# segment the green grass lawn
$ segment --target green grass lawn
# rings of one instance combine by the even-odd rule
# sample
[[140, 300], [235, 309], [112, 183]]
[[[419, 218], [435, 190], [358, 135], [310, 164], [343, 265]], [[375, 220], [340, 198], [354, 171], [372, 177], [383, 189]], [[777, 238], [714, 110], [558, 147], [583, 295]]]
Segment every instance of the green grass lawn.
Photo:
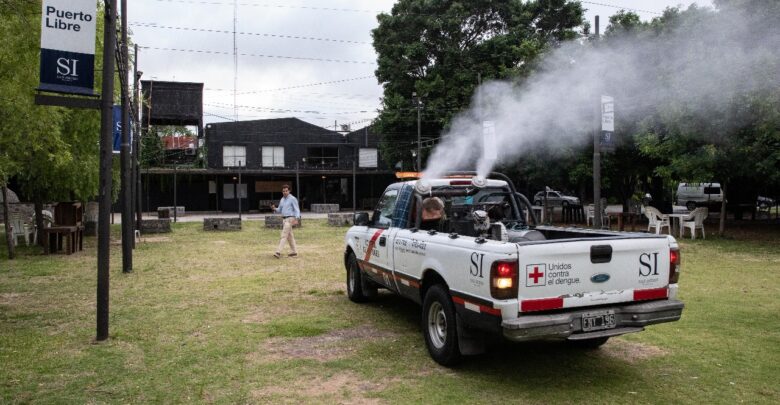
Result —
[[495, 343], [486, 355], [469, 358], [461, 367], [446, 369], [429, 359], [419, 328], [420, 311], [417, 305], [385, 293], [374, 303], [355, 305], [346, 298], [342, 259], [344, 228], [330, 228], [322, 221], [309, 221], [297, 233], [301, 257], [278, 260], [271, 256], [279, 234], [256, 221], [245, 222], [242, 232], [225, 233], [203, 232], [201, 223], [177, 223], [172, 234], [146, 238], [134, 252], [135, 273], [121, 275], [121, 245], [112, 242], [110, 340], [95, 345], [96, 238], [87, 238], [85, 251], [73, 255], [41, 256], [35, 248], [20, 248], [18, 260], [7, 261], [3, 242], [0, 257], [0, 403], [354, 403], [736, 403], [780, 403], [780, 233], [777, 226], [758, 232], [737, 232], [733, 239], [682, 240], [683, 264], [680, 296], [687, 303], [681, 322], [650, 327], [644, 332], [612, 339], [598, 351], [581, 351], [555, 341], [523, 344]]

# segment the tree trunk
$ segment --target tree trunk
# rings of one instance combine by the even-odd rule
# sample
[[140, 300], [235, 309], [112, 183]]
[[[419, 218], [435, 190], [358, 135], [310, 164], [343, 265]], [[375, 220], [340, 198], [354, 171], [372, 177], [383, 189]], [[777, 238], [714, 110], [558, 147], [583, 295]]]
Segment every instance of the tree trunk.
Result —
[[35, 225], [37, 230], [36, 235], [37, 235], [37, 239], [36, 243], [42, 247], [44, 245], [43, 241], [44, 237], [44, 219], [42, 215], [43, 204], [40, 198], [35, 198], [34, 204], [35, 220]]
[[722, 185], [723, 198], [721, 206], [719, 226], [719, 235], [722, 236], [724, 235], [725, 225], [726, 214], [727, 194], [727, 184], [725, 181]]
[[8, 256], [9, 260], [13, 260], [15, 257], [14, 241], [13, 238], [10, 225], [10, 211], [8, 203], [8, 198], [7, 187], [3, 184], [2, 189], [3, 204], [4, 216], [5, 229], [8, 251]]

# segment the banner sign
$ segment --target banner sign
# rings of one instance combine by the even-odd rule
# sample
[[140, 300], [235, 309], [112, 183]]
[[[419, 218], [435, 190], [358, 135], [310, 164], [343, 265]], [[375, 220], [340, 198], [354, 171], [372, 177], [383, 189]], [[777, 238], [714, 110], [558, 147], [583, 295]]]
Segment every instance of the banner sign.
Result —
[[[117, 154], [121, 152], [122, 136], [122, 109], [120, 105], [114, 105], [112, 110], [113, 122], [112, 130], [113, 138], [113, 153]], [[132, 126], [131, 124], [129, 134], [129, 139], [130, 153], [132, 153], [133, 135]]]
[[602, 151], [614, 151], [615, 147], [614, 138], [614, 98], [610, 96], [601, 96], [601, 129], [600, 146]]
[[96, 19], [96, 2], [92, 0], [43, 0], [41, 24], [40, 90], [73, 94], [94, 95], [94, 66]]

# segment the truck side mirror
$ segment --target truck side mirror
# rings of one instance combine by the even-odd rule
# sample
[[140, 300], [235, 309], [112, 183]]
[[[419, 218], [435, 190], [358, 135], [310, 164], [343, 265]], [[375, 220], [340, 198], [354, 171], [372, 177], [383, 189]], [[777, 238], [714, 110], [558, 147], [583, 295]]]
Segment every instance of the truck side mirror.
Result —
[[367, 226], [369, 223], [369, 217], [368, 213], [364, 212], [358, 212], [360, 213], [355, 213], [353, 217], [353, 224], [356, 226]]

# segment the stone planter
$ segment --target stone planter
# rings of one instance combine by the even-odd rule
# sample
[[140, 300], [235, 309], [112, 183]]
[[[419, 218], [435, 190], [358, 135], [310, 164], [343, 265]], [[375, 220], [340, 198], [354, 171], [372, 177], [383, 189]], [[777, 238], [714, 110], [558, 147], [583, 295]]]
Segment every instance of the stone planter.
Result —
[[241, 219], [237, 218], [204, 218], [204, 231], [240, 231], [242, 228], [241, 223]]
[[328, 213], [328, 225], [333, 226], [350, 226], [353, 224], [354, 214], [351, 212], [347, 213]]
[[311, 204], [311, 212], [316, 213], [335, 213], [339, 212], [340, 208], [339, 204]]
[[[265, 228], [275, 228], [280, 229], [282, 228], [283, 218], [281, 215], [269, 215], [265, 217]], [[293, 227], [296, 228], [300, 228], [302, 225], [302, 219]]]
[[141, 234], [167, 233], [172, 232], [171, 227], [171, 219], [145, 219], [141, 221]]

